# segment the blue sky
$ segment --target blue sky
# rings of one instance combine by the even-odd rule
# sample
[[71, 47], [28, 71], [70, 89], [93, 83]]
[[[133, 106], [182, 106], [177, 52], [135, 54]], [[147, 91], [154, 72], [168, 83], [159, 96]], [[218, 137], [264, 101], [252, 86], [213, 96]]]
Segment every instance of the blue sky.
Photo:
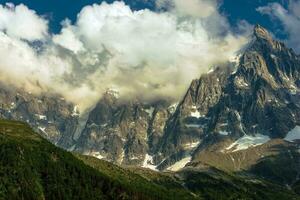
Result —
[[[104, 1], [100, 0], [51, 0], [47, 1], [39, 0], [10, 0], [8, 1], [4, 0], [0, 0], [0, 4], [4, 4], [8, 2], [12, 2], [16, 5], [22, 3], [29, 7], [29, 8], [34, 10], [40, 15], [45, 15], [50, 21], [50, 26], [53, 32], [58, 32], [61, 28], [60, 22], [66, 18], [68, 18], [74, 22], [77, 15], [84, 6], [93, 4], [94, 3], [100, 3]], [[147, 8], [153, 10], [156, 5], [150, 1], [146, 2], [142, 0], [125, 0], [126, 4], [131, 6], [131, 8], [137, 10]], [[113, 2], [113, 0], [105, 0], [109, 3]]]
[[[22, 3], [34, 10], [40, 15], [46, 16], [49, 20], [51, 32], [58, 33], [61, 28], [60, 22], [66, 18], [69, 18], [73, 23], [76, 19], [76, 16], [84, 6], [103, 2], [102, 0], [53, 0], [49, 1], [33, 0], [12, 0], [8, 1], [4, 0], [0, 0], [1, 5], [7, 2], [11, 2], [16, 5]], [[221, 12], [228, 16], [229, 21], [234, 25], [236, 23], [240, 20], [245, 20], [253, 24], [260, 24], [275, 33], [277, 37], [282, 38], [284, 35], [284, 33], [280, 31], [281, 29], [280, 23], [276, 23], [269, 18], [260, 14], [256, 10], [257, 7], [264, 6], [272, 2], [277, 2], [281, 4], [286, 7], [288, 0], [224, 0], [220, 8]], [[137, 10], [147, 8], [151, 10], [155, 10], [155, 0], [125, 0], [126, 4], [130, 6], [132, 9]], [[109, 4], [115, 0], [106, 0]]]
[[274, 33], [277, 37], [281, 38], [285, 35], [281, 30], [281, 24], [277, 21], [272, 20], [268, 17], [262, 15], [258, 12], [256, 10], [258, 7], [265, 6], [270, 3], [276, 2], [281, 4], [282, 6], [286, 7], [287, 5], [288, 0], [224, 0], [224, 2], [221, 8], [222, 11], [228, 15], [228, 18], [231, 23], [234, 24], [239, 20], [245, 20], [249, 22], [251, 24], [259, 24], [265, 27]]

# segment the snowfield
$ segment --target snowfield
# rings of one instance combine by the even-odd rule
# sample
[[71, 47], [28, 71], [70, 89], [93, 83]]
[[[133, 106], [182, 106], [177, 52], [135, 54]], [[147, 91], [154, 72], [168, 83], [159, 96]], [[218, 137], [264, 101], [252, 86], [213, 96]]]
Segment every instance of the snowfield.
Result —
[[291, 142], [295, 141], [296, 140], [300, 140], [300, 126], [297, 126], [289, 132], [284, 139], [285, 140]]
[[229, 150], [233, 152], [234, 152], [247, 149], [251, 147], [253, 147], [261, 145], [268, 142], [270, 139], [269, 137], [264, 135], [258, 134], [257, 134], [254, 136], [245, 135], [237, 140], [225, 149], [228, 151]]

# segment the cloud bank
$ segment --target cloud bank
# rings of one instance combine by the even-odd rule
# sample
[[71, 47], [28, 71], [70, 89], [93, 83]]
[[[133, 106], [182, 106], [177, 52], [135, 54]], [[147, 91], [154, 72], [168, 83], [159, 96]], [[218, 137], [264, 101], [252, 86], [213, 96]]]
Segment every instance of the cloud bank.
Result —
[[226, 61], [236, 53], [248, 40], [244, 33], [239, 34], [233, 33], [227, 19], [218, 12], [218, 5], [216, 1], [200, 0], [161, 0], [158, 6], [166, 8], [164, 12], [157, 12], [146, 10], [132, 11], [130, 7], [121, 2], [94, 4], [83, 8], [78, 14], [77, 21], [73, 24], [67, 19], [62, 22], [63, 27], [60, 33], [55, 35], [48, 32], [48, 21], [23, 5], [8, 4], [0, 7], [0, 80], [4, 81], [32, 92], [52, 92], [61, 94], [67, 99], [79, 105], [83, 110], [93, 105], [109, 87], [117, 89], [123, 98], [141, 98], [145, 100], [153, 100], [159, 98], [166, 98], [176, 100], [181, 97], [191, 80], [198, 77], [212, 66]]

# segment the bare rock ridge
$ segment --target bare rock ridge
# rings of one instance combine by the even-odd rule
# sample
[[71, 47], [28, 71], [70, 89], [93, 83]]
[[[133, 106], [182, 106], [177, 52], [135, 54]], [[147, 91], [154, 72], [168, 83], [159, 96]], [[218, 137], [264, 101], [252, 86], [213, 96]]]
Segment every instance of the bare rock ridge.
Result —
[[290, 49], [286, 48], [284, 44], [271, 40], [267, 31], [258, 26], [255, 29], [256, 39], [240, 58], [240, 62], [237, 71], [228, 77], [228, 82], [218, 103], [210, 112], [211, 119], [208, 133], [212, 133], [220, 131], [220, 124], [227, 124], [222, 128], [234, 137], [240, 137], [246, 134], [254, 134], [259, 133], [274, 138], [284, 138], [288, 132], [300, 123], [299, 111], [299, 81], [300, 63], [299, 57]]

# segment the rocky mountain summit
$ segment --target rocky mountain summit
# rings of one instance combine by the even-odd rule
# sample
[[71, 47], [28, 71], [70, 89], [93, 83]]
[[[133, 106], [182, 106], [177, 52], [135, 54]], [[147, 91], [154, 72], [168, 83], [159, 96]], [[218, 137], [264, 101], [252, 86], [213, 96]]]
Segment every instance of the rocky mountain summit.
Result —
[[[181, 101], [177, 102], [162, 100], [147, 102], [137, 99], [127, 100], [120, 98], [117, 91], [109, 90], [105, 93], [94, 108], [84, 117], [79, 114], [75, 105], [67, 102], [61, 97], [56, 95], [41, 95], [37, 96], [2, 85], [0, 92], [2, 118], [15, 119], [27, 122], [43, 136], [55, 144], [66, 149], [95, 157], [126, 166], [135, 166], [159, 170], [166, 170], [177, 171], [186, 166], [200, 169], [212, 167], [227, 171], [254, 171], [258, 174], [265, 170], [265, 163], [275, 160], [282, 155], [290, 165], [292, 173], [291, 178], [285, 183], [290, 184], [299, 179], [300, 169], [299, 150], [300, 128], [300, 58], [293, 50], [288, 48], [284, 44], [273, 39], [266, 29], [258, 25], [254, 29], [252, 39], [238, 54], [235, 62], [229, 62], [213, 68], [208, 73], [193, 81]], [[272, 162], [275, 166], [280, 168], [280, 162]]]
[[[293, 50], [288, 48], [282, 43], [272, 39], [271, 35], [263, 27], [256, 25], [252, 38], [248, 45], [238, 55], [235, 63], [229, 63], [213, 68], [209, 73], [202, 75], [198, 80], [193, 80], [182, 100], [174, 105], [170, 102], [160, 101], [148, 104], [137, 100], [128, 102], [121, 101], [115, 92], [107, 92], [90, 114], [86, 125], [76, 145], [75, 150], [85, 154], [93, 155], [99, 158], [109, 160], [124, 165], [134, 165], [163, 170], [165, 169], [174, 170], [179, 169], [192, 160], [196, 163], [201, 163], [202, 154], [208, 150], [225, 154], [242, 150], [248, 150], [254, 147], [265, 144], [273, 139], [282, 139], [290, 137], [300, 124], [300, 97], [299, 88], [300, 62], [299, 57]], [[294, 134], [298, 137], [298, 132]]]
[[225, 131], [232, 136], [238, 138], [246, 134], [261, 134], [269, 136], [271, 138], [282, 138], [286, 136], [288, 132], [296, 126], [300, 124], [299, 95], [299, 87], [300, 63], [299, 56], [295, 54], [293, 50], [289, 49], [282, 43], [272, 40], [268, 32], [258, 25], [254, 32], [254, 37], [250, 45], [242, 55], [241, 55], [237, 69], [228, 77], [228, 81], [223, 91], [222, 96], [216, 106], [210, 110], [211, 119], [208, 132], [212, 133], [215, 132]]

